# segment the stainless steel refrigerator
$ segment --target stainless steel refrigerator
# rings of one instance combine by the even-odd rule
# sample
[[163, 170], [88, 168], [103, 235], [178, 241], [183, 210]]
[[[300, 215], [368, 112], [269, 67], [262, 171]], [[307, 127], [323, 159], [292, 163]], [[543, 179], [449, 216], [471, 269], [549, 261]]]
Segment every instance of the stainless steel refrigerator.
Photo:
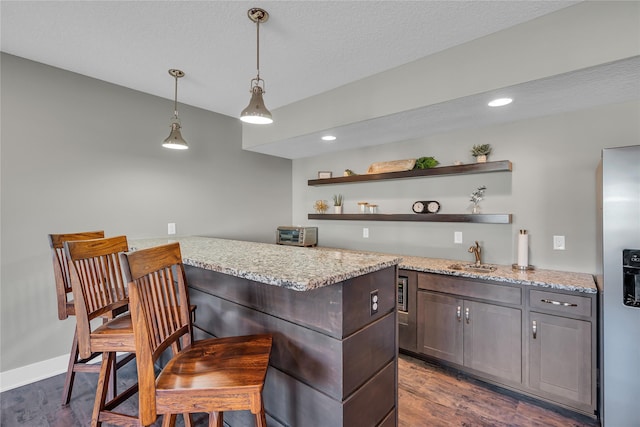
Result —
[[600, 290], [600, 361], [601, 375], [600, 414], [603, 427], [627, 427], [640, 426], [640, 145], [626, 147], [603, 149], [601, 162], [598, 168], [599, 246], [601, 262], [597, 277]]

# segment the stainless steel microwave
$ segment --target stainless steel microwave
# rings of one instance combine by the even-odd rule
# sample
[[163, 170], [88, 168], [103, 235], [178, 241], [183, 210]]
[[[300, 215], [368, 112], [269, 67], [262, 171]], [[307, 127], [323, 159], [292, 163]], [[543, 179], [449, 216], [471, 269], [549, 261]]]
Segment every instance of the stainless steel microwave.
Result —
[[283, 245], [302, 246], [317, 246], [317, 239], [318, 231], [317, 227], [280, 226], [277, 229], [276, 240], [277, 244]]

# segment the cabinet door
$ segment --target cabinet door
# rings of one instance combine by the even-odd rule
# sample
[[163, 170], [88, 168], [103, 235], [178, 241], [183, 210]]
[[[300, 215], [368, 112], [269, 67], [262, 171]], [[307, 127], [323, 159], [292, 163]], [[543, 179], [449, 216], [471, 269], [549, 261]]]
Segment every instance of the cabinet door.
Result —
[[[530, 386], [538, 390], [554, 394], [559, 397], [588, 405], [592, 405], [591, 322], [532, 312], [530, 312], [529, 339]], [[534, 335], [534, 324], [536, 331]]]
[[452, 297], [420, 290], [418, 294], [418, 351], [425, 354], [462, 365], [463, 361], [463, 352], [462, 318], [463, 300]]
[[465, 301], [463, 317], [464, 321], [464, 365], [473, 369], [504, 379], [520, 383], [522, 382], [522, 325], [521, 310], [512, 308], [477, 302]]

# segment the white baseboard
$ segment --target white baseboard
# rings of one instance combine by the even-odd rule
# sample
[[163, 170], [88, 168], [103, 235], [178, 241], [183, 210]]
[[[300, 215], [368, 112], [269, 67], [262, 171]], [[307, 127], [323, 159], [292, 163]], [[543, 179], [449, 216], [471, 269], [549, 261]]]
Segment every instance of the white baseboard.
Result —
[[0, 372], [0, 392], [6, 391], [48, 378], [66, 372], [69, 359], [69, 354], [57, 357], [32, 364], [4, 372]]
[[[67, 354], [11, 370], [0, 373], [0, 392], [6, 391], [29, 384], [63, 373], [66, 373], [69, 360], [69, 355]], [[88, 363], [92, 364], [101, 362], [101, 357], [97, 357]], [[119, 357], [128, 353], [117, 352], [115, 357]]]

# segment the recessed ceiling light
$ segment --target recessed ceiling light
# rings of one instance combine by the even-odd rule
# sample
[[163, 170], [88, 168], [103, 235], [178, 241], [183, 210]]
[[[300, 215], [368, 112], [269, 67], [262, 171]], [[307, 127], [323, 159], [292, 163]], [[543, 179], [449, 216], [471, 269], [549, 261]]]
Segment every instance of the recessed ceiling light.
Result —
[[325, 135], [324, 137], [323, 135], [321, 139], [324, 141], [332, 141], [336, 140], [336, 137], [332, 135]]
[[493, 107], [497, 107], [504, 106], [510, 104], [513, 100], [510, 98], [497, 98], [499, 99], [495, 99], [488, 103], [488, 106]]

